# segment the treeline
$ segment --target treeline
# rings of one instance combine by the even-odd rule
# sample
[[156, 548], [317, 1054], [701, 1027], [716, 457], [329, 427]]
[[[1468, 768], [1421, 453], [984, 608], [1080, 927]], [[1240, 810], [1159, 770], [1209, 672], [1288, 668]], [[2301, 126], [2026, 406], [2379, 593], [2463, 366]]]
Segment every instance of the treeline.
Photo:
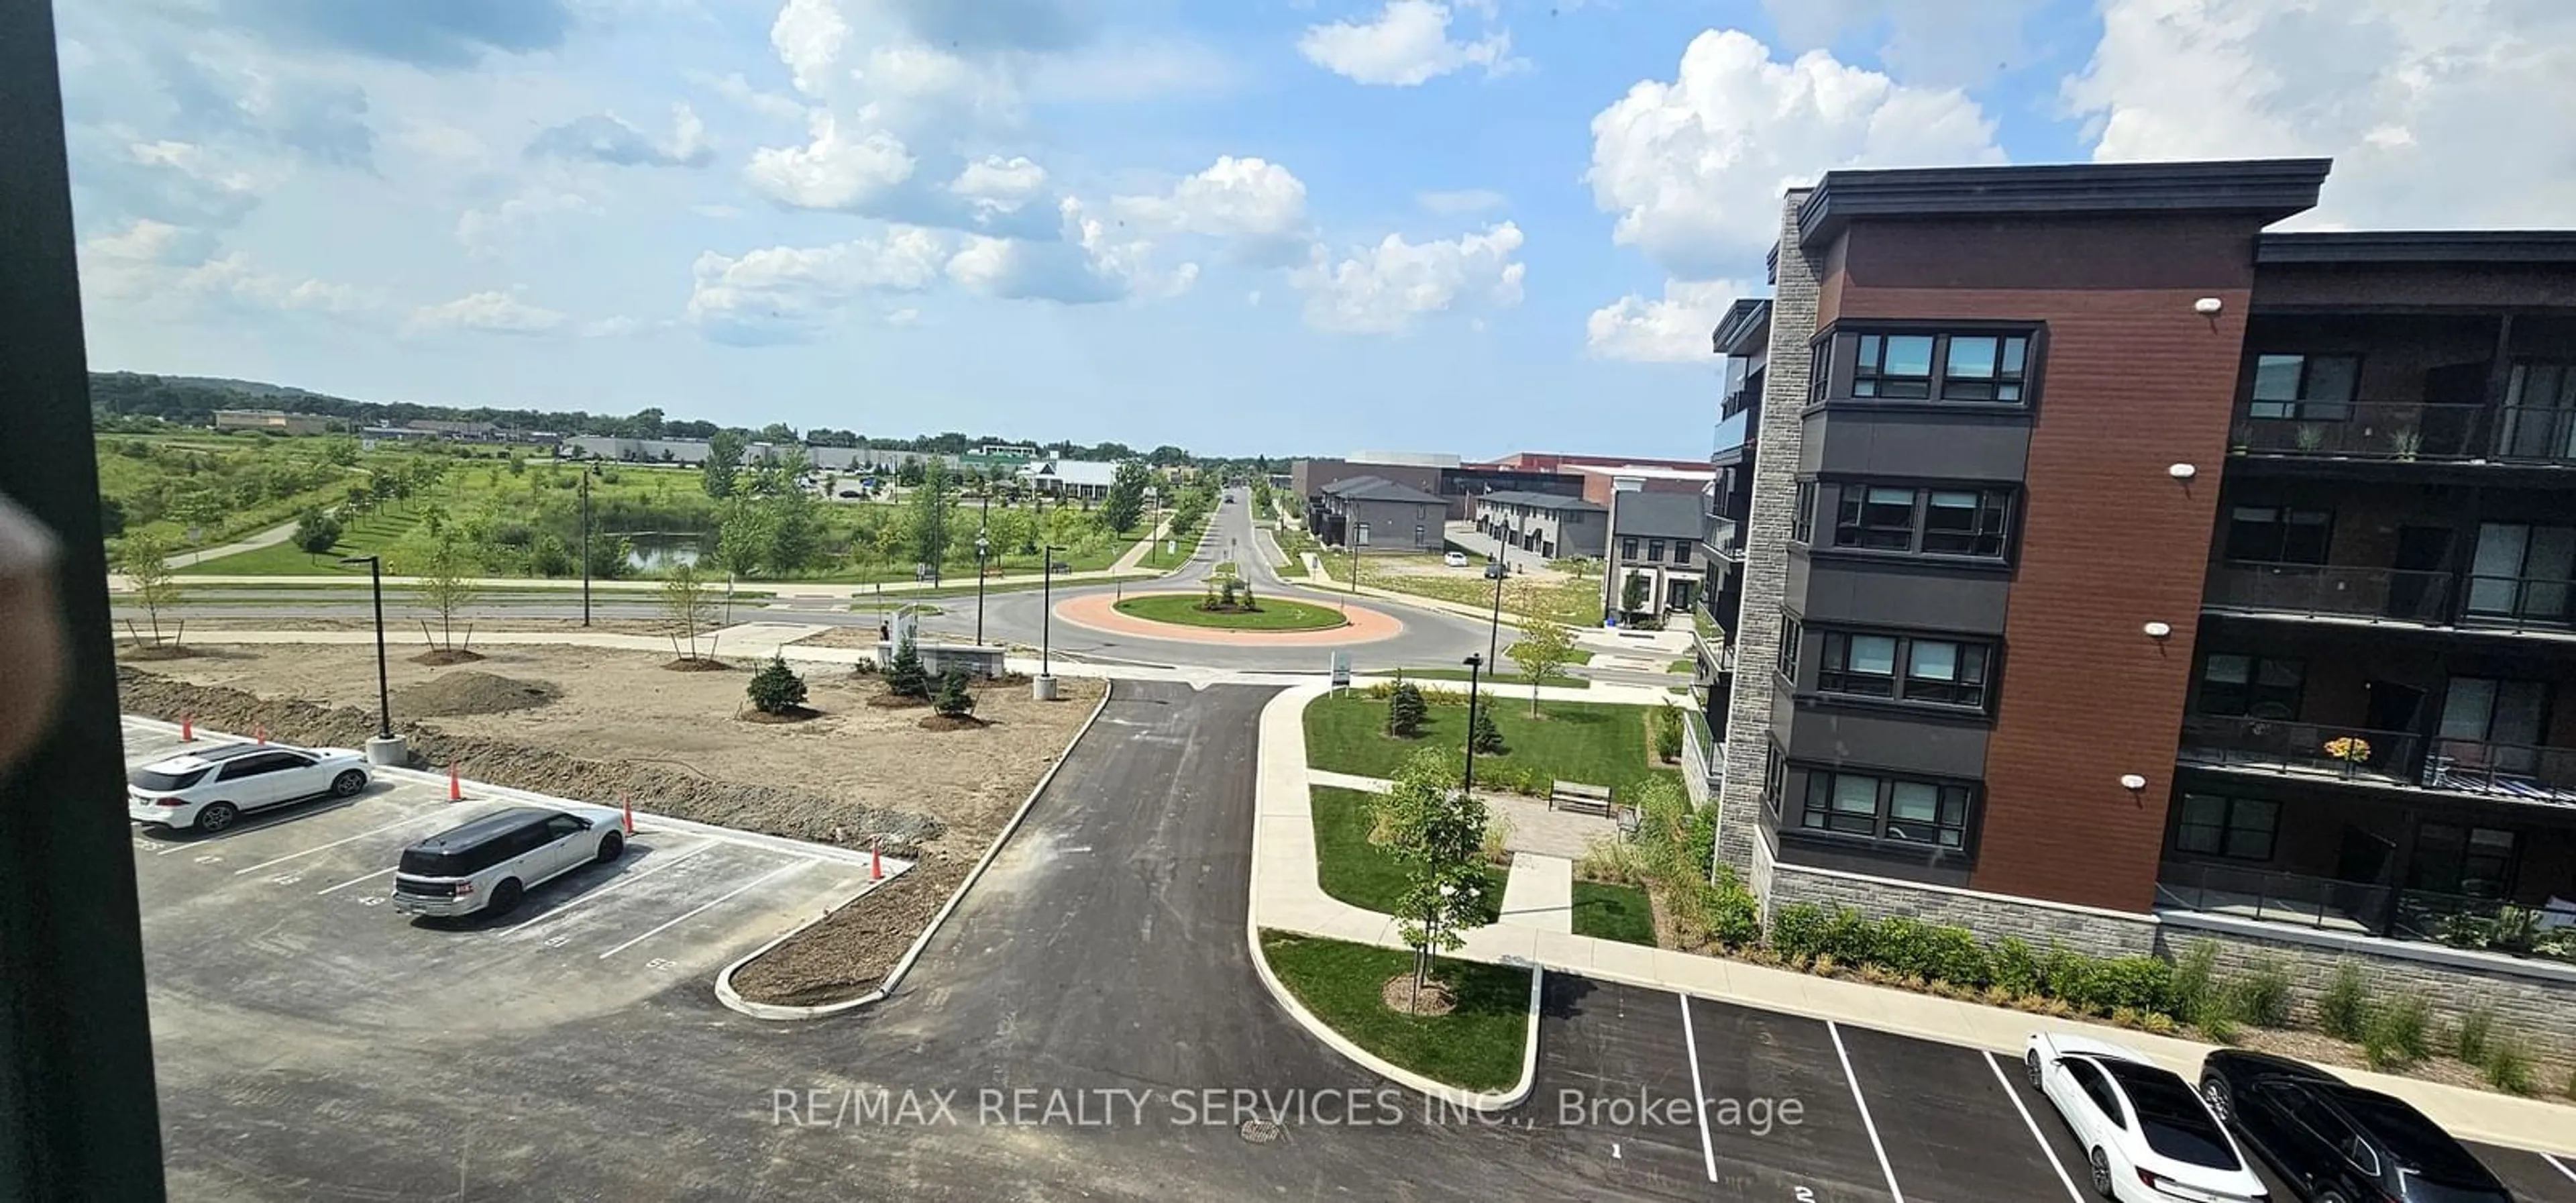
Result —
[[152, 418], [183, 425], [208, 426], [219, 409], [276, 409], [343, 420], [356, 425], [397, 424], [419, 419], [490, 422], [507, 429], [574, 435], [652, 439], [708, 439], [727, 431], [747, 440], [958, 455], [992, 444], [1037, 447], [1042, 454], [1061, 458], [1106, 461], [1140, 460], [1156, 466], [1183, 466], [1201, 462], [1182, 447], [1166, 444], [1142, 451], [1115, 441], [1086, 445], [1068, 441], [1045, 443], [993, 434], [971, 435], [953, 431], [909, 438], [867, 436], [851, 430], [822, 427], [801, 431], [780, 422], [757, 428], [721, 426], [715, 422], [669, 419], [661, 408], [646, 408], [626, 416], [559, 411], [368, 402], [270, 386], [124, 372], [90, 374], [92, 413], [100, 420]]

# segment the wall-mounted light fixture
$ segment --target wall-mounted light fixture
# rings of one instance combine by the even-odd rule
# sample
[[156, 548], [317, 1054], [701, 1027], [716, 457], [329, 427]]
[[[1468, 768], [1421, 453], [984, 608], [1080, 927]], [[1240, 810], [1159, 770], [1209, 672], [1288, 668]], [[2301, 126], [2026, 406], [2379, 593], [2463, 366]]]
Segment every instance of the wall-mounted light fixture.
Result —
[[2187, 481], [2196, 476], [2196, 467], [2188, 463], [2173, 463], [2167, 469], [2169, 476], [2175, 479]]
[[2147, 786], [2147, 779], [2137, 774], [2128, 774], [2122, 776], [2119, 780], [2121, 787], [2133, 793], [2141, 791]]
[[2151, 621], [2143, 625], [2143, 632], [2150, 638], [2161, 640], [2169, 637], [2173, 631], [2170, 625], [2161, 621]]
[[2203, 297], [2196, 300], [2193, 305], [2194, 312], [2204, 316], [2211, 316], [2220, 313], [2223, 307], [2223, 301], [2217, 297]]

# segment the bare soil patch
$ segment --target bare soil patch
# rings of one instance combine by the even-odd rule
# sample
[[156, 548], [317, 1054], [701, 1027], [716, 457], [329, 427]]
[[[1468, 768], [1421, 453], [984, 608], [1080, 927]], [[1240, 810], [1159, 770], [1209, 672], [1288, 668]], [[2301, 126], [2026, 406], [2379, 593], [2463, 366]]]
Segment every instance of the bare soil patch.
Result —
[[468, 650], [437, 648], [409, 657], [412, 662], [435, 667], [450, 666], [481, 661], [486, 658], [481, 654]]
[[979, 730], [991, 725], [988, 721], [972, 715], [947, 715], [933, 714], [919, 719], [918, 726], [925, 730], [940, 731]]
[[669, 661], [660, 666], [665, 670], [676, 672], [706, 672], [731, 671], [735, 666], [710, 657], [681, 657]]
[[394, 697], [402, 713], [441, 717], [495, 714], [544, 706], [559, 697], [560, 689], [550, 682], [514, 679], [480, 671], [468, 670], [445, 674], [428, 681], [403, 687]]
[[[760, 1002], [816, 1003], [864, 993], [902, 953], [1086, 720], [1103, 686], [1093, 679], [1059, 678], [1063, 703], [1035, 703], [1025, 690], [978, 690], [984, 728], [923, 732], [917, 711], [869, 707], [882, 683], [855, 675], [817, 674], [808, 678], [813, 719], [785, 724], [716, 721], [744, 708], [740, 675], [663, 670], [663, 654], [591, 647], [494, 645], [480, 670], [440, 670], [396, 660], [389, 667], [396, 690], [469, 674], [552, 684], [559, 692], [550, 704], [495, 713], [428, 717], [396, 695], [393, 718], [422, 766], [459, 765], [465, 777], [603, 804], [631, 796], [635, 809], [777, 836], [863, 848], [874, 842], [918, 859], [916, 867], [737, 973], [736, 987]], [[118, 670], [124, 710], [170, 720], [193, 714], [198, 726], [301, 743], [358, 746], [376, 731], [375, 660], [372, 645], [226, 645], [216, 655]]]
[[866, 705], [882, 709], [916, 709], [931, 706], [931, 699], [894, 694], [889, 690], [880, 690], [866, 697]]
[[1381, 999], [1388, 1009], [1399, 1014], [1419, 1016], [1436, 1016], [1449, 1014], [1455, 1009], [1456, 1001], [1449, 988], [1435, 977], [1424, 980], [1417, 993], [1411, 972], [1390, 977], [1382, 986]]
[[746, 722], [775, 725], [805, 722], [823, 717], [823, 712], [802, 706], [792, 706], [780, 713], [771, 713], [747, 706], [736, 716]]
[[835, 627], [794, 641], [795, 646], [809, 647], [859, 649], [874, 648], [881, 642], [875, 627], [851, 625]]
[[146, 662], [176, 660], [192, 658], [203, 654], [199, 649], [175, 643], [151, 644], [127, 644], [119, 644], [116, 650], [118, 658], [128, 661]]

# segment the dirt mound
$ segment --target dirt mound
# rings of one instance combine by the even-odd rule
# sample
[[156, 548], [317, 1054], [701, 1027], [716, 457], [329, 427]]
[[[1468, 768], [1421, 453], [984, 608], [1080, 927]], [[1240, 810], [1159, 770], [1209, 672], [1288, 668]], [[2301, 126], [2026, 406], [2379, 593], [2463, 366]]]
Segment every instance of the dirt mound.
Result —
[[662, 667], [669, 671], [692, 672], [725, 671], [731, 670], [734, 666], [710, 657], [681, 657], [665, 663]]
[[935, 731], [978, 730], [990, 725], [987, 721], [970, 715], [950, 715], [932, 714], [919, 720], [918, 725], [923, 729]]
[[117, 649], [119, 658], [132, 661], [153, 661], [192, 658], [202, 654], [198, 649], [174, 643], [155, 644], [120, 644]]
[[[821, 792], [674, 775], [666, 765], [583, 759], [505, 741], [452, 735], [409, 719], [399, 724], [416, 766], [461, 765], [466, 776], [497, 784], [602, 804], [630, 796], [639, 810], [801, 840], [864, 846], [871, 837], [884, 836], [887, 847], [936, 839], [946, 828], [939, 819], [919, 813], [857, 804]], [[136, 668], [119, 667], [120, 702], [124, 711], [175, 721], [189, 714], [201, 728], [236, 732], [265, 731], [274, 739], [320, 746], [357, 747], [376, 732], [377, 718], [372, 712], [324, 707], [297, 699], [263, 699], [239, 689], [191, 685]]]
[[404, 713], [434, 717], [492, 714], [541, 706], [553, 701], [561, 691], [550, 682], [518, 680], [478, 671], [462, 671], [404, 688], [393, 695], [397, 707]]
[[486, 658], [481, 654], [461, 649], [443, 649], [434, 649], [409, 657], [411, 662], [428, 666], [444, 666], [481, 661]]
[[747, 1000], [778, 1005], [821, 1005], [858, 997], [876, 986], [965, 877], [966, 865], [933, 858], [855, 900], [791, 940], [743, 966], [733, 977], [733, 985]]
[[803, 722], [822, 717], [821, 711], [799, 705], [778, 713], [765, 712], [756, 708], [746, 707], [736, 716], [743, 721], [761, 724], [790, 724]]

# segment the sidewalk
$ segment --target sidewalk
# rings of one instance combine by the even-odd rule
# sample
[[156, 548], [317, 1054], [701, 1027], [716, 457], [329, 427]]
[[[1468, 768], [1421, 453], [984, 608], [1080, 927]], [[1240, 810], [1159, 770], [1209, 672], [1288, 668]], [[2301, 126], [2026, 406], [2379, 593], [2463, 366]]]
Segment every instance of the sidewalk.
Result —
[[[1466, 933], [1466, 947], [1450, 955], [1487, 963], [1532, 965], [1777, 1012], [1834, 1021], [1965, 1047], [2017, 1054], [2033, 1030], [2077, 1033], [2137, 1049], [2191, 1079], [2213, 1046], [1664, 949], [1642, 947], [1509, 921]], [[1334, 900], [1320, 886], [1310, 803], [1302, 711], [1328, 687], [1313, 684], [1285, 690], [1266, 707], [1260, 720], [1249, 923], [1256, 931], [1267, 928], [1403, 949], [1394, 919]], [[2576, 1110], [2566, 1106], [2338, 1067], [2334, 1072], [2348, 1081], [2405, 1099], [2459, 1137], [2525, 1148], [2576, 1152]]]

